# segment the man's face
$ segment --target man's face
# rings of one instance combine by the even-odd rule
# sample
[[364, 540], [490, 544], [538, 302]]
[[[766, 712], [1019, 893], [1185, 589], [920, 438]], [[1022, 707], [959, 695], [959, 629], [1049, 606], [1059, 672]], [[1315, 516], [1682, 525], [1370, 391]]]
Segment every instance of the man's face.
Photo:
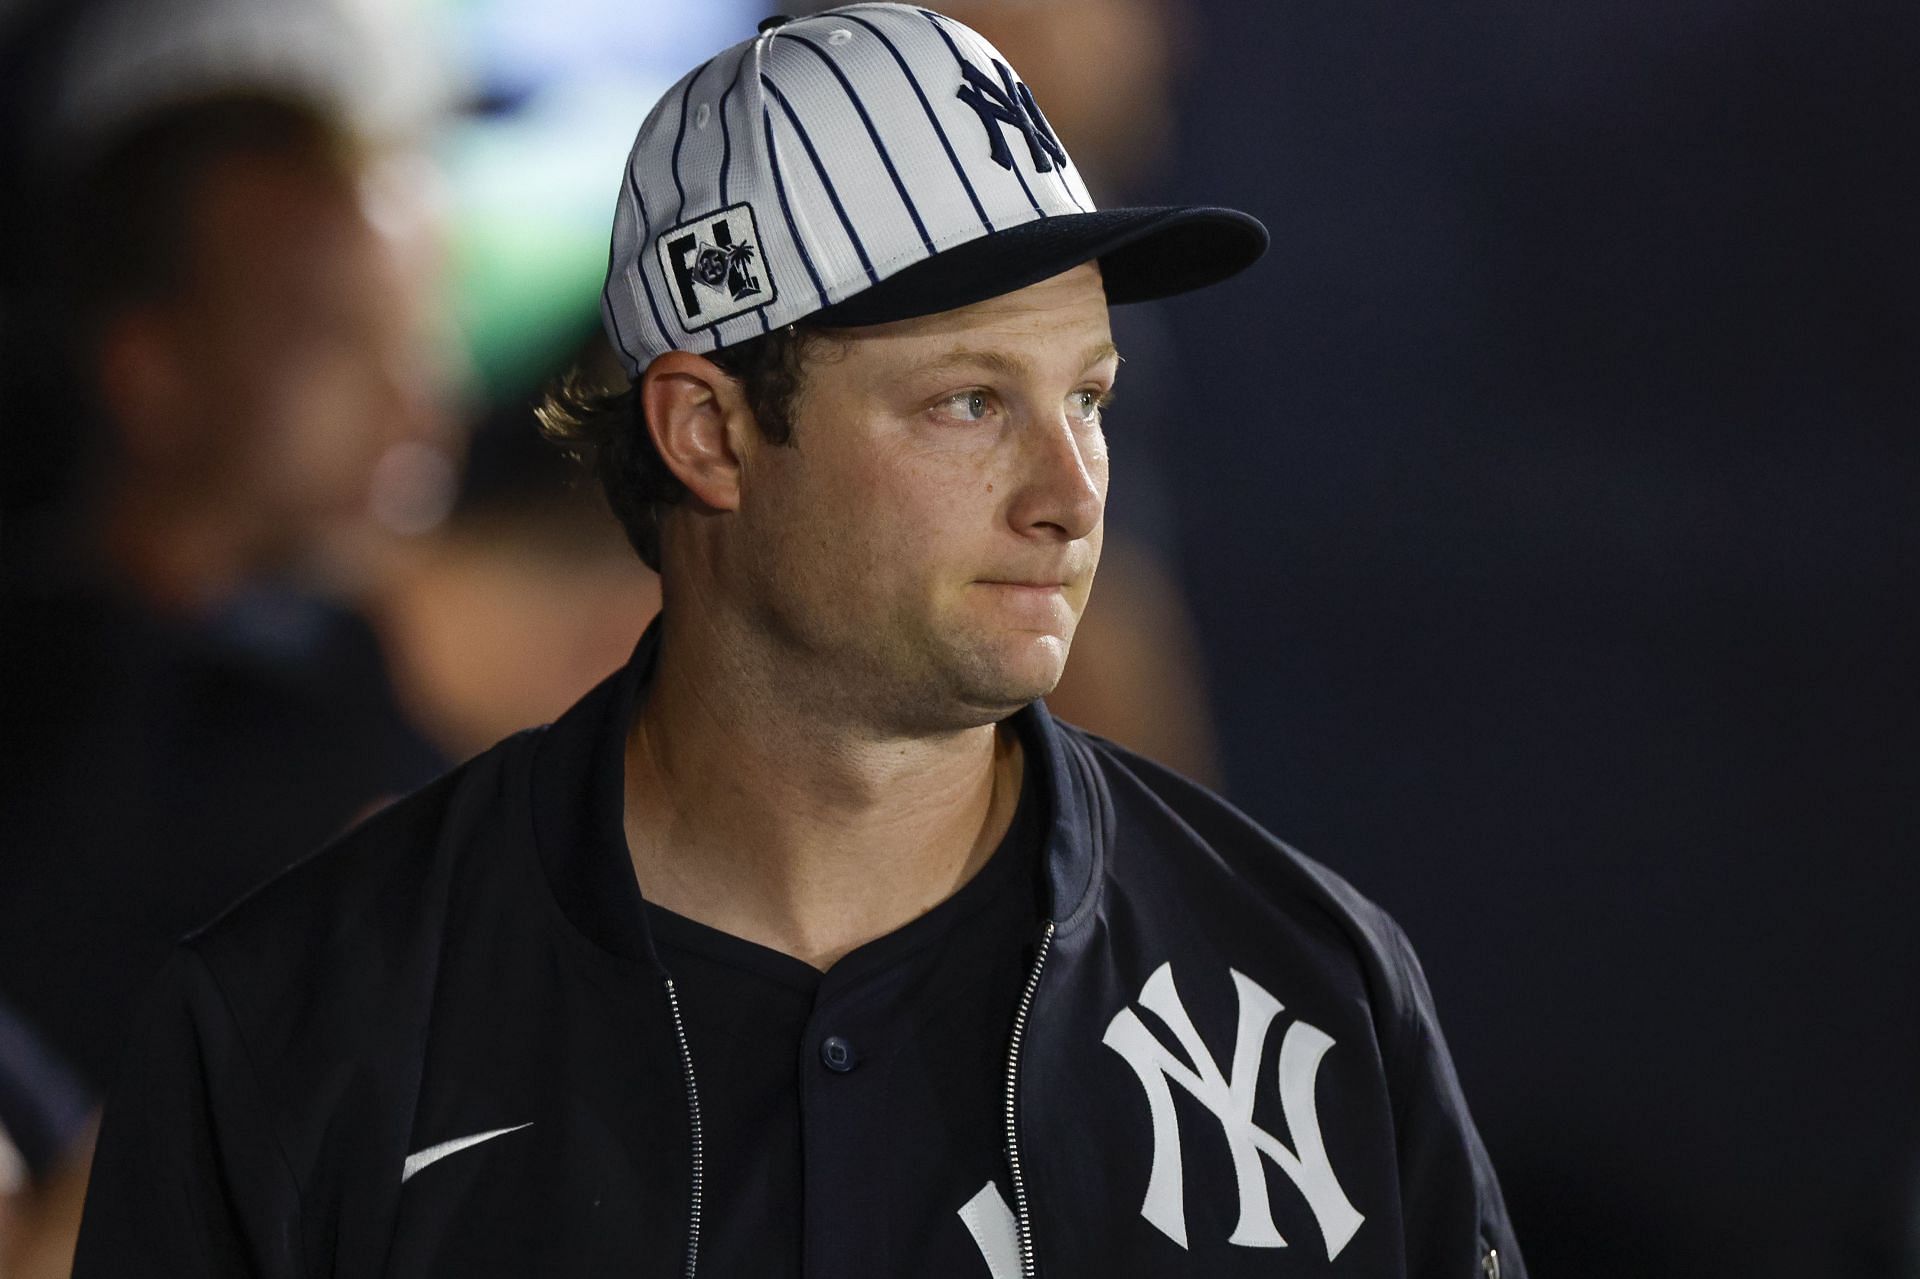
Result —
[[374, 467], [391, 446], [436, 432], [422, 275], [402, 262], [398, 244], [369, 220], [352, 179], [314, 162], [234, 159], [213, 169], [193, 205], [189, 282], [176, 298], [157, 306], [150, 317], [173, 374], [174, 401], [141, 411], [167, 424], [169, 465], [250, 534], [268, 557], [311, 543], [316, 536], [355, 526], [366, 518]]
[[798, 692], [893, 729], [939, 731], [993, 722], [1055, 687], [1090, 589], [1100, 550], [1109, 461], [1099, 413], [1117, 370], [1100, 273], [1089, 263], [1017, 292], [945, 313], [860, 329], [809, 358], [790, 448], [758, 442], [748, 454], [733, 558], [749, 615], [819, 681]]

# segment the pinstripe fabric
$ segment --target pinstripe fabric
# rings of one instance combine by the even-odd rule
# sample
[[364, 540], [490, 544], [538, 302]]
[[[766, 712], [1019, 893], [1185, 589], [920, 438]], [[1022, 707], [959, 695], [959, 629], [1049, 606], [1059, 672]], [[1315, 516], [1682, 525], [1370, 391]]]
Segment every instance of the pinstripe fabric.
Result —
[[[959, 97], [964, 62], [999, 84], [998, 52], [965, 26], [906, 5], [867, 2], [792, 21], [720, 53], [672, 87], [645, 120], [632, 149], [615, 214], [602, 318], [632, 377], [665, 350], [709, 351], [803, 317], [950, 247], [1040, 218], [1094, 209], [1072, 162], [1041, 172], [1017, 125], [990, 121]], [[992, 129], [1004, 129], [1011, 169], [994, 162]]]
[[678, 222], [684, 215], [686, 207], [686, 195], [679, 169], [681, 147], [684, 142], [689, 113], [689, 101], [692, 88], [698, 82], [701, 75], [712, 63], [711, 59], [683, 81], [680, 96], [680, 108], [674, 148], [670, 168], [675, 187], [677, 199], [672, 221]]
[[[865, 237], [876, 232], [879, 221], [870, 210], [863, 210], [861, 224], [856, 225], [841, 196], [832, 169], [827, 164], [809, 129], [786, 96], [772, 79], [763, 77], [762, 82], [778, 105], [783, 118], [805, 154], [817, 183], [817, 188], [831, 207], [845, 236], [845, 242], [856, 258], [869, 283], [878, 283], [880, 276], [874, 271], [873, 260], [866, 247]], [[846, 181], [850, 176], [871, 178], [871, 174], [858, 174], [840, 154], [838, 168], [841, 181]], [[829, 136], [829, 146], [837, 141]], [[858, 189], [850, 186], [850, 194]]]
[[955, 175], [979, 218], [985, 231], [990, 232], [996, 228], [981, 203], [944, 127], [927, 96], [924, 88], [916, 78], [900, 49], [887, 37], [884, 31], [869, 19], [857, 14], [848, 14], [849, 20], [870, 32], [898, 65], [902, 74], [901, 82], [911, 89], [918, 100], [955, 171]]
[[[968, 61], [967, 55], [962, 49], [948, 23], [942, 16], [928, 10], [920, 10], [921, 14], [939, 37], [944, 41], [957, 62]], [[1019, 183], [1022, 193], [1032, 206], [1036, 216], [1044, 216], [1044, 211], [1035, 197], [1025, 175], [1020, 170], [1017, 163], [1007, 171]], [[977, 66], [985, 65], [982, 59], [976, 57], [970, 60]]]
[[930, 256], [935, 250], [915, 201], [902, 179], [887, 142], [875, 125], [860, 92], [819, 45], [801, 35], [790, 36], [792, 42], [814, 54], [835, 78], [846, 92], [849, 105], [855, 110], [867, 132], [876, 157], [881, 161], [894, 188], [901, 198], [902, 207], [911, 219], [925, 252]]

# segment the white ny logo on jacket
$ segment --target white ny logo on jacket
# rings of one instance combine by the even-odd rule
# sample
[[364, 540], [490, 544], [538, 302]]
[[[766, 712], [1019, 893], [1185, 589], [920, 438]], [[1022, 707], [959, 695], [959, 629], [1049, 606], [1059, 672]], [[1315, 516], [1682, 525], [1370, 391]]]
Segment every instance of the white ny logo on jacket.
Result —
[[1262, 1157], [1272, 1160], [1306, 1200], [1320, 1228], [1330, 1261], [1340, 1253], [1365, 1219], [1349, 1202], [1329, 1163], [1316, 1113], [1315, 1088], [1322, 1059], [1335, 1040], [1305, 1021], [1294, 1021], [1282, 1040], [1277, 1073], [1283, 1111], [1295, 1150], [1255, 1124], [1253, 1114], [1264, 1047], [1271, 1024], [1284, 1005], [1252, 979], [1230, 969], [1238, 998], [1238, 1026], [1229, 1075], [1222, 1073], [1191, 1020], [1174, 985], [1170, 963], [1163, 963], [1147, 980], [1138, 1001], [1170, 1029], [1185, 1054], [1185, 1061], [1151, 1032], [1131, 1008], [1122, 1009], [1111, 1021], [1102, 1040], [1132, 1066], [1147, 1096], [1155, 1146], [1141, 1215], [1180, 1246], [1187, 1247], [1181, 1138], [1169, 1080], [1179, 1084], [1203, 1104], [1221, 1124], [1230, 1150], [1238, 1191], [1240, 1217], [1228, 1242], [1249, 1247], [1287, 1247], [1273, 1221]]

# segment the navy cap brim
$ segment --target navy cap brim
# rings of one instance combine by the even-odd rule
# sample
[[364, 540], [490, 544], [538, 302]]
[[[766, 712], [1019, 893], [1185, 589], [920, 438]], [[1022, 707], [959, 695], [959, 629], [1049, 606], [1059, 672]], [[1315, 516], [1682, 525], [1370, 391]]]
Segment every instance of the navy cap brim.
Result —
[[1139, 302], [1172, 296], [1219, 282], [1248, 267], [1264, 253], [1270, 238], [1262, 222], [1237, 210], [1203, 205], [1114, 209], [1046, 217], [977, 237], [908, 267], [873, 286], [804, 318], [802, 322], [840, 328], [869, 325], [942, 312], [1015, 291], [1098, 259], [1109, 304]]

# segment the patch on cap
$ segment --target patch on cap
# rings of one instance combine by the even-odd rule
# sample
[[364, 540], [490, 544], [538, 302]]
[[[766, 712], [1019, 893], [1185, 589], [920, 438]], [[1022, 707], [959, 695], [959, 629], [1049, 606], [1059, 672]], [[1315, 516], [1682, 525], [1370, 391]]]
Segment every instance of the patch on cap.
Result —
[[760, 249], [761, 242], [750, 204], [742, 203], [679, 225], [665, 232], [656, 243], [663, 274], [673, 285], [669, 292], [684, 327], [690, 332], [705, 329], [733, 317], [765, 306], [777, 300], [777, 292]]

